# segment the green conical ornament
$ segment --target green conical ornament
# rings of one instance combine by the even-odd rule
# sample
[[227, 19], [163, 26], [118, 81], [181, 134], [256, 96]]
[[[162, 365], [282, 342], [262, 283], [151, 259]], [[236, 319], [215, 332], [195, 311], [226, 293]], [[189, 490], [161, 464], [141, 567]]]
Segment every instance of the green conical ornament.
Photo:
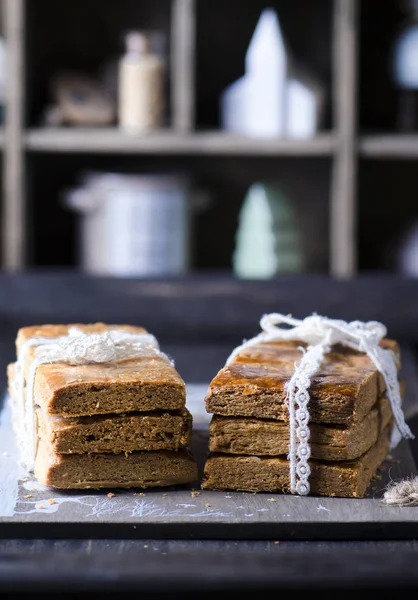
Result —
[[300, 272], [302, 268], [302, 260], [298, 227], [292, 204], [279, 188], [261, 183], [255, 183], [249, 189], [243, 203], [239, 216], [239, 223], [236, 235], [236, 244], [233, 256], [233, 268], [235, 276], [245, 279], [268, 279], [280, 273], [293, 273]]

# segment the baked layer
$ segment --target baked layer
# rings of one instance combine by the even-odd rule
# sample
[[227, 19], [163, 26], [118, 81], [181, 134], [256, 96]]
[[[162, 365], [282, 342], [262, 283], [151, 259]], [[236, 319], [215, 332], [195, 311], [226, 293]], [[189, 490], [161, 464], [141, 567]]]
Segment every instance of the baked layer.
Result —
[[[204, 472], [204, 479], [202, 485], [203, 489], [225, 489], [255, 492], [288, 492], [290, 487], [289, 464], [285, 458], [263, 458], [252, 456], [240, 456], [216, 454], [207, 460]], [[389, 449], [389, 441], [391, 425], [383, 431], [378, 440], [369, 451], [355, 461], [349, 462], [333, 463], [310, 460], [311, 469], [310, 484], [312, 494], [327, 496], [362, 498], [376, 470], [386, 457]]]
[[40, 483], [49, 487], [65, 489], [109, 488], [122, 487], [126, 488], [135, 487], [142, 488], [183, 484], [195, 482], [198, 478], [197, 466], [189, 453], [185, 449], [177, 452], [164, 451], [150, 452], [135, 452], [127, 455], [121, 454], [96, 454], [64, 455], [56, 454], [44, 443], [40, 442], [35, 463], [35, 475]]
[[[231, 417], [213, 416], [209, 430], [209, 448], [211, 452], [263, 456], [276, 456], [288, 454], [289, 446], [289, 424], [281, 421], [256, 419], [241, 417]], [[392, 411], [388, 399], [383, 397], [376, 406], [358, 423], [345, 427], [310, 423], [310, 445], [312, 458], [331, 461], [352, 460], [361, 456], [376, 442], [380, 433], [388, 425], [392, 418]]]
[[[185, 385], [181, 377], [170, 363], [163, 358], [156, 355], [124, 360], [109, 364], [95, 364], [72, 366], [61, 363], [39, 365], [37, 370], [34, 385], [34, 396], [36, 404], [46, 413], [65, 416], [83, 416], [113, 413], [177, 410], [185, 407]], [[46, 325], [37, 327], [29, 327], [19, 330], [17, 338], [17, 349], [19, 350], [23, 342], [31, 337], [58, 337], [66, 334], [72, 325]], [[113, 326], [99, 323], [91, 325], [74, 325], [86, 333], [95, 333], [112, 329], [117, 329], [137, 333], [146, 333], [145, 329], [128, 326]], [[34, 353], [30, 352], [25, 369], [26, 374]]]
[[[294, 371], [294, 366], [301, 356], [300, 346], [305, 345], [298, 342], [270, 342], [256, 345], [243, 350], [235, 360], [220, 371], [211, 383], [205, 400], [207, 411], [211, 413], [226, 416], [242, 416], [287, 421], [286, 393], [285, 386]], [[310, 389], [310, 417], [312, 422], [348, 425], [362, 420], [384, 392], [384, 382], [380, 374], [367, 356], [343, 347], [337, 347], [326, 356], [319, 373], [312, 378]], [[390, 340], [384, 340], [381, 345], [392, 350], [399, 361], [399, 349], [397, 343]]]
[[131, 413], [119, 415], [96, 416], [72, 418], [56, 417], [45, 414], [40, 408], [36, 412], [38, 427], [38, 435], [55, 453], [68, 454], [95, 453], [115, 453], [139, 451], [174, 450], [185, 447], [190, 444], [192, 428], [192, 417], [186, 408], [174, 413]]

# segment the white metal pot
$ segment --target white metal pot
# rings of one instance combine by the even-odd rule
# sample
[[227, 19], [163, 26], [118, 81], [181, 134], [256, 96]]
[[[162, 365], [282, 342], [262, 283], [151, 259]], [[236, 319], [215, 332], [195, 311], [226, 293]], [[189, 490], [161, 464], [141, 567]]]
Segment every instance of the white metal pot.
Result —
[[107, 173], [88, 173], [83, 179], [82, 186], [67, 193], [65, 199], [66, 205], [82, 214], [80, 229], [81, 264], [84, 270], [93, 274], [123, 276], [144, 276], [177, 275], [184, 273], [189, 268], [190, 252], [190, 192], [188, 182], [180, 177], [160, 175], [130, 175]]

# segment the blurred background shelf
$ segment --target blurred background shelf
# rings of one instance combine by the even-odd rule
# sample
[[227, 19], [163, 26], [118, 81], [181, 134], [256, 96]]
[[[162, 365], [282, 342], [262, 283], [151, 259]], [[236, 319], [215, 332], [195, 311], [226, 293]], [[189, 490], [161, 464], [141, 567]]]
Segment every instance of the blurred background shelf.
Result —
[[[212, 200], [206, 213], [195, 217], [193, 236], [193, 270], [223, 269], [230, 272], [239, 210], [249, 187], [256, 181], [277, 181], [295, 205], [304, 242], [307, 272], [348, 278], [367, 270], [397, 270], [393, 256], [408, 225], [418, 216], [415, 200], [418, 189], [415, 162], [418, 157], [418, 135], [401, 135], [396, 128], [397, 95], [389, 75], [393, 40], [405, 18], [405, 2], [398, 0], [282, 0], [227, 0], [117, 0], [75, 0], [59, 3], [54, 0], [0, 0], [4, 13], [2, 33], [8, 50], [8, 80], [4, 129], [0, 130], [2, 205], [2, 266], [9, 271], [30, 267], [77, 267], [77, 217], [64, 207], [62, 192], [78, 185], [80, 172], [156, 173], [182, 172]], [[158, 29], [165, 35], [168, 66], [167, 111], [163, 130], [142, 137], [127, 135], [117, 128], [93, 129], [43, 127], [42, 114], [49, 101], [50, 77], [61, 68], [72, 68], [96, 74], [104, 59], [118, 59], [123, 51], [123, 33], [128, 29]], [[268, 5], [275, 9], [294, 58], [317, 75], [325, 90], [325, 113], [318, 135], [309, 139], [256, 139], [231, 135], [222, 131], [219, 98], [224, 89], [243, 75], [245, 54], [259, 16]]]
[[[8, 270], [46, 266], [76, 267], [77, 218], [61, 202], [63, 191], [77, 186], [80, 173], [98, 171], [129, 173], [182, 172], [211, 199], [209, 210], [194, 219], [192, 268], [230, 270], [238, 214], [248, 188], [256, 181], [278, 181], [297, 209], [308, 272], [330, 273], [346, 278], [356, 271], [354, 128], [355, 124], [355, 38], [351, 35], [357, 19], [357, 0], [319, 0], [314, 4], [305, 1], [257, 0], [246, 3], [236, 0], [207, 2], [203, 0], [145, 0], [75, 0], [58, 4], [53, 0], [4, 0], [4, 35], [9, 51], [10, 85], [7, 90], [7, 118], [3, 167], [2, 264]], [[165, 35], [169, 72], [167, 91], [167, 117], [164, 129], [142, 137], [127, 135], [116, 127], [103, 129], [55, 128], [43, 127], [41, 116], [49, 101], [50, 78], [58, 69], [77, 69], [92, 73], [100, 69], [104, 59], [118, 59], [122, 51], [122, 35], [128, 28], [157, 29]], [[245, 54], [259, 16], [268, 5], [276, 10], [296, 58], [315, 72], [324, 84], [326, 99], [322, 129], [311, 139], [260, 139], [235, 136], [222, 132], [219, 105], [221, 91], [243, 73]]]
[[220, 132], [202, 132], [178, 133], [168, 130], [140, 136], [125, 134], [115, 128], [98, 129], [70, 128], [29, 129], [25, 136], [25, 146], [27, 150], [37, 152], [114, 153], [175, 155], [180, 154], [269, 156], [331, 156], [335, 148], [335, 136], [331, 133], [324, 133], [309, 139], [263, 139], [243, 137]]

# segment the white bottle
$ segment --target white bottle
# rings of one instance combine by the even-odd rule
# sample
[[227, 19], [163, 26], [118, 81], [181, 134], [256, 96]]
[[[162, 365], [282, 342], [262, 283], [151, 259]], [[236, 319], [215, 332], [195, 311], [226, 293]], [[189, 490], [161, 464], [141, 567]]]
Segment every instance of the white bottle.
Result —
[[162, 123], [164, 108], [164, 63], [161, 57], [152, 50], [152, 37], [139, 32], [129, 32], [126, 37], [126, 53], [121, 59], [119, 67], [119, 123], [122, 128], [133, 133], [140, 133], [160, 127]]

